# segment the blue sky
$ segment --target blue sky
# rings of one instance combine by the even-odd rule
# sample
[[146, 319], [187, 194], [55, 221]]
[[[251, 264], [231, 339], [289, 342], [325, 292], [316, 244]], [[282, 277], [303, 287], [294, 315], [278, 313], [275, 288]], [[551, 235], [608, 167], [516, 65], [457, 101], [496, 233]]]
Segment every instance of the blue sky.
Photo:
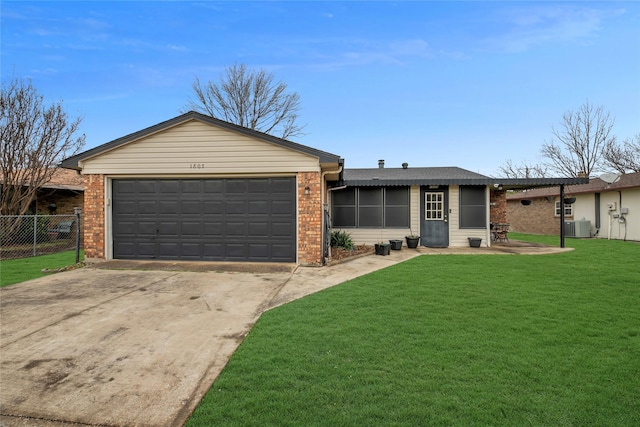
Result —
[[622, 140], [640, 132], [640, 2], [425, 1], [421, 2], [157, 2], [1, 1], [1, 78], [28, 77], [48, 101], [61, 101], [69, 114], [83, 117], [82, 131], [88, 136], [85, 150], [179, 115], [192, 95], [192, 80], [217, 80], [224, 68], [236, 62], [268, 70], [302, 97], [301, 123], [306, 124], [305, 134], [294, 141], [343, 156], [347, 167], [377, 167], [377, 159], [385, 159], [388, 167], [399, 167], [405, 161], [412, 166], [456, 166], [493, 176], [505, 161], [538, 163], [540, 146], [551, 138], [551, 126], [558, 125], [564, 112], [578, 109], [585, 101], [602, 106], [616, 119], [615, 134]]

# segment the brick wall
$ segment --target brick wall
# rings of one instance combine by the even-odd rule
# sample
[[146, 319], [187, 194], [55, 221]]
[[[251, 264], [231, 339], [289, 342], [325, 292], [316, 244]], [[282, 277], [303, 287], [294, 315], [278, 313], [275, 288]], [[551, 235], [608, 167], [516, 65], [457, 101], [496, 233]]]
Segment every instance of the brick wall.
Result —
[[[321, 174], [317, 172], [298, 173], [298, 260], [300, 265], [320, 265], [322, 261], [322, 215], [323, 211], [321, 195], [322, 193], [321, 178]], [[304, 190], [309, 187], [309, 194]]]
[[497, 190], [495, 191], [490, 191], [490, 222], [495, 223], [508, 223], [506, 191], [502, 190]]
[[84, 194], [84, 241], [85, 259], [105, 259], [105, 219], [104, 214], [105, 210], [104, 203], [105, 199], [104, 190], [105, 180], [104, 175], [84, 175], [84, 182], [85, 189]]
[[555, 200], [548, 201], [545, 197], [531, 199], [531, 204], [525, 206], [521, 204], [520, 200], [511, 200], [507, 202], [507, 215], [511, 231], [536, 234], [555, 235], [559, 235], [560, 231], [560, 217], [555, 217]]

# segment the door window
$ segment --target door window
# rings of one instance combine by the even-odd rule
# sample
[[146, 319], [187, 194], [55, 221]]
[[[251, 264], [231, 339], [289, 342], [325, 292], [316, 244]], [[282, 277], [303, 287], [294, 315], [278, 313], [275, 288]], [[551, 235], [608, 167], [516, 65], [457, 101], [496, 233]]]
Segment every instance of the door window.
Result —
[[425, 214], [424, 218], [428, 221], [437, 220], [443, 220], [444, 216], [444, 192], [425, 192]]

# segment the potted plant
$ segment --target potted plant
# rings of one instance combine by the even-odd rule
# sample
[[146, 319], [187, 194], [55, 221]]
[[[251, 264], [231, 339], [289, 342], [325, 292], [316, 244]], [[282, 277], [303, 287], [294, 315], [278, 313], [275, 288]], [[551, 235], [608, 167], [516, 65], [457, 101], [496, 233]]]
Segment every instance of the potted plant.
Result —
[[379, 242], [374, 245], [375, 249], [375, 254], [378, 255], [390, 255], [390, 251], [391, 245], [388, 243], [383, 242]]
[[413, 234], [412, 229], [410, 229], [411, 234], [405, 237], [408, 249], [409, 248], [417, 248], [418, 244], [419, 244], [420, 236], [416, 235]]

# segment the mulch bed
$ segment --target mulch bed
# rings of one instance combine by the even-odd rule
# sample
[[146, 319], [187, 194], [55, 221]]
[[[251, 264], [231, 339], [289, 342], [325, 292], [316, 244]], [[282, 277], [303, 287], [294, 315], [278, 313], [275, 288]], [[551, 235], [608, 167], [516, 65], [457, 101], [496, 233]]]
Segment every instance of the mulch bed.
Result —
[[331, 258], [329, 261], [330, 264], [338, 261], [342, 261], [374, 253], [374, 247], [366, 245], [359, 245], [355, 246], [353, 250], [348, 250], [343, 248], [331, 247]]

